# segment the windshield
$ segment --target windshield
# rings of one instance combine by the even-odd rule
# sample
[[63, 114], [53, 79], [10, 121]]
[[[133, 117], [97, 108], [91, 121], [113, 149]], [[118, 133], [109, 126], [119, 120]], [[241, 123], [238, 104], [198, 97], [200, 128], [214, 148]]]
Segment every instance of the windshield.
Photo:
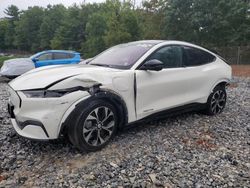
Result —
[[93, 65], [110, 67], [114, 68], [123, 69], [127, 69], [131, 68], [140, 57], [146, 53], [149, 49], [153, 47], [154, 44], [146, 43], [129, 43], [127, 44], [123, 44], [110, 48], [94, 58], [89, 64]]

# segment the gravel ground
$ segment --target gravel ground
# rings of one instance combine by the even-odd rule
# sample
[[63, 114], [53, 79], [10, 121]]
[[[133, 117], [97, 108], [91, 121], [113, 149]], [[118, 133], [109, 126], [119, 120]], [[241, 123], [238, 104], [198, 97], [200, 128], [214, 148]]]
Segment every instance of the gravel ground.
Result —
[[234, 78], [235, 84], [228, 89], [228, 102], [225, 111], [216, 117], [210, 117], [195, 113], [184, 114], [149, 124], [144, 123], [133, 127], [119, 133], [111, 143], [101, 151], [93, 153], [80, 153], [64, 139], [47, 142], [35, 142], [20, 137], [14, 133], [9, 120], [6, 107], [7, 100], [6, 83], [0, 82], [0, 187], [123, 187], [244, 187], [250, 187], [250, 78]]

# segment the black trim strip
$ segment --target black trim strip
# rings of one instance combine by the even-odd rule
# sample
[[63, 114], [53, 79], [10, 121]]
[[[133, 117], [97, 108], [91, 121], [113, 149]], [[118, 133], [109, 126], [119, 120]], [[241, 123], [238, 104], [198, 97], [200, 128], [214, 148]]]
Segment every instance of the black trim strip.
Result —
[[8, 112], [11, 118], [15, 118], [14, 110], [14, 106], [9, 103], [8, 104], [7, 106]]
[[172, 109], [165, 110], [158, 112], [152, 114], [136, 121], [132, 122], [131, 122], [127, 124], [128, 126], [134, 124], [144, 122], [155, 120], [159, 120], [163, 119], [177, 115], [184, 113], [190, 112], [193, 111], [193, 112], [198, 111], [205, 109], [206, 109], [206, 102], [205, 104], [201, 103], [192, 103], [190, 104], [189, 104], [177, 107], [171, 108]]
[[136, 74], [136, 70], [134, 73], [134, 102], [135, 114], [137, 118], [137, 106], [136, 108], [137, 102], [137, 85]]
[[29, 120], [22, 122], [21, 122], [17, 120], [17, 123], [20, 129], [23, 130], [26, 126], [30, 125], [37, 126], [41, 127], [48, 138], [49, 138], [48, 132], [47, 131], [42, 123], [38, 121], [33, 120]]

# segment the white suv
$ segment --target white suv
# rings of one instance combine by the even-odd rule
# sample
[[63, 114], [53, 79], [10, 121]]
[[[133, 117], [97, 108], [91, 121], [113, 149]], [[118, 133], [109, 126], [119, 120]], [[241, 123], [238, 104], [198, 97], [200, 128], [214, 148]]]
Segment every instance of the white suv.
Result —
[[67, 135], [72, 143], [81, 150], [94, 151], [99, 149], [106, 145], [115, 134], [118, 129], [135, 122], [184, 110], [202, 110], [211, 116], [221, 113], [226, 103], [226, 92], [225, 87], [231, 78], [231, 67], [224, 62], [218, 55], [206, 49], [189, 43], [177, 41], [148, 41], [139, 41], [118, 45], [105, 51], [91, 60], [87, 65], [57, 66], [46, 67], [33, 70], [21, 76], [9, 83], [10, 89], [10, 102], [8, 107], [12, 123], [18, 134], [27, 138], [43, 140], [56, 139], [62, 134]]

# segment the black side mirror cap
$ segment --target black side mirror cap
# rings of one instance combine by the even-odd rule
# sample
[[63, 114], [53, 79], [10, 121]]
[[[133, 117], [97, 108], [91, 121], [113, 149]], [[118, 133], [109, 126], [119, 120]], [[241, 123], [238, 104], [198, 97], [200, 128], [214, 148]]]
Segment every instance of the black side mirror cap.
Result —
[[145, 70], [158, 71], [162, 70], [164, 67], [164, 66], [163, 62], [160, 61], [156, 59], [151, 59], [153, 60], [149, 60], [144, 63], [140, 68], [140, 70]]

